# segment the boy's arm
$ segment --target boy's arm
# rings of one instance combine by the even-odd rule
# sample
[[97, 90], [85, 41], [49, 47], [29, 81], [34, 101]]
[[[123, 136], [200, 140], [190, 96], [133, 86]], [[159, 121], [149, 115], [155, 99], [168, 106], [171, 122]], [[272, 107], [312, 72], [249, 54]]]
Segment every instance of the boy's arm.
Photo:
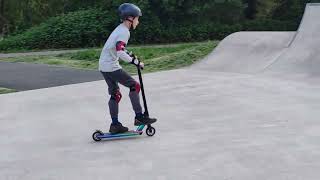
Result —
[[129, 63], [131, 63], [133, 59], [130, 55], [127, 54], [125, 50], [126, 44], [126, 43], [122, 41], [118, 41], [116, 44], [116, 46], [117, 56], [121, 59]]
[[126, 46], [125, 42], [121, 41], [118, 41], [116, 44], [116, 46], [117, 56], [121, 59], [129, 63], [136, 64], [134, 65], [139, 65], [140, 63], [140, 62], [134, 55], [133, 57], [128, 54], [125, 48]]

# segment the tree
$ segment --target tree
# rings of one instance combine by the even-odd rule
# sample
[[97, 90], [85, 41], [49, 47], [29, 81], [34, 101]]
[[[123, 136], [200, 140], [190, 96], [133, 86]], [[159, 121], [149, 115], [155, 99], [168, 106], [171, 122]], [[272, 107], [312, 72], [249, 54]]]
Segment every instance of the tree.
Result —
[[0, 0], [0, 15], [3, 16], [4, 14], [4, 1], [6, 0]]
[[7, 34], [8, 32], [8, 31], [9, 25], [8, 27], [9, 22], [6, 16], [5, 9], [7, 1], [3, 0], [0, 0], [0, 37]]
[[306, 3], [307, 3], [311, 0], [281, 0], [278, 7], [274, 9], [272, 16], [275, 19], [283, 20], [287, 20], [296, 22], [300, 22], [300, 20], [303, 14]]
[[245, 2], [247, 6], [244, 11], [245, 17], [249, 19], [253, 19], [255, 18], [258, 11], [257, 10], [257, 2], [258, 4], [257, 0], [244, 0], [244, 4]]

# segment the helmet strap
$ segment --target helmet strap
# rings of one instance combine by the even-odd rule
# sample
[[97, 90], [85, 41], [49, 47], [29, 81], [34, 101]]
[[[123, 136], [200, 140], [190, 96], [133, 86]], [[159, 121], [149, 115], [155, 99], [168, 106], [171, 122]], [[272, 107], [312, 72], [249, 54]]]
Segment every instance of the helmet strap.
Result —
[[127, 20], [132, 23], [133, 23], [133, 20], [131, 20], [127, 18], [126, 20]]
[[130, 30], [133, 30], [133, 20], [131, 20], [128, 18], [125, 19], [128, 20], [130, 23], [131, 21]]

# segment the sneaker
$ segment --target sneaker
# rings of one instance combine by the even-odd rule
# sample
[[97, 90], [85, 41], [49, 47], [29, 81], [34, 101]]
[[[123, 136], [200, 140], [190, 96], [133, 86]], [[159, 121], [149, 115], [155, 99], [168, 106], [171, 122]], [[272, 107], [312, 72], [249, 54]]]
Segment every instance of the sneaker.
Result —
[[134, 125], [137, 126], [144, 125], [148, 125], [156, 122], [158, 120], [155, 118], [151, 118], [147, 116], [142, 116], [140, 117], [135, 117]]
[[118, 124], [111, 124], [110, 127], [109, 132], [112, 134], [124, 133], [128, 131], [129, 129], [126, 127], [122, 126], [122, 124], [120, 123], [116, 123]]

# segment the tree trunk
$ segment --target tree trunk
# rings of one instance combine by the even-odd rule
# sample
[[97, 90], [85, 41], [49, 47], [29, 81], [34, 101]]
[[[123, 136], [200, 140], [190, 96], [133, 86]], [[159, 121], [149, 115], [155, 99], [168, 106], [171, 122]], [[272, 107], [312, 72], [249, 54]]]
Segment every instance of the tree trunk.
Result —
[[4, 0], [0, 0], [0, 36], [2, 36], [4, 29], [5, 25], [4, 12]]
[[4, 1], [6, 0], [0, 0], [0, 16], [3, 16], [4, 14]]
[[247, 3], [248, 5], [245, 11], [245, 14], [248, 19], [254, 19], [257, 13], [257, 0], [248, 0]]

